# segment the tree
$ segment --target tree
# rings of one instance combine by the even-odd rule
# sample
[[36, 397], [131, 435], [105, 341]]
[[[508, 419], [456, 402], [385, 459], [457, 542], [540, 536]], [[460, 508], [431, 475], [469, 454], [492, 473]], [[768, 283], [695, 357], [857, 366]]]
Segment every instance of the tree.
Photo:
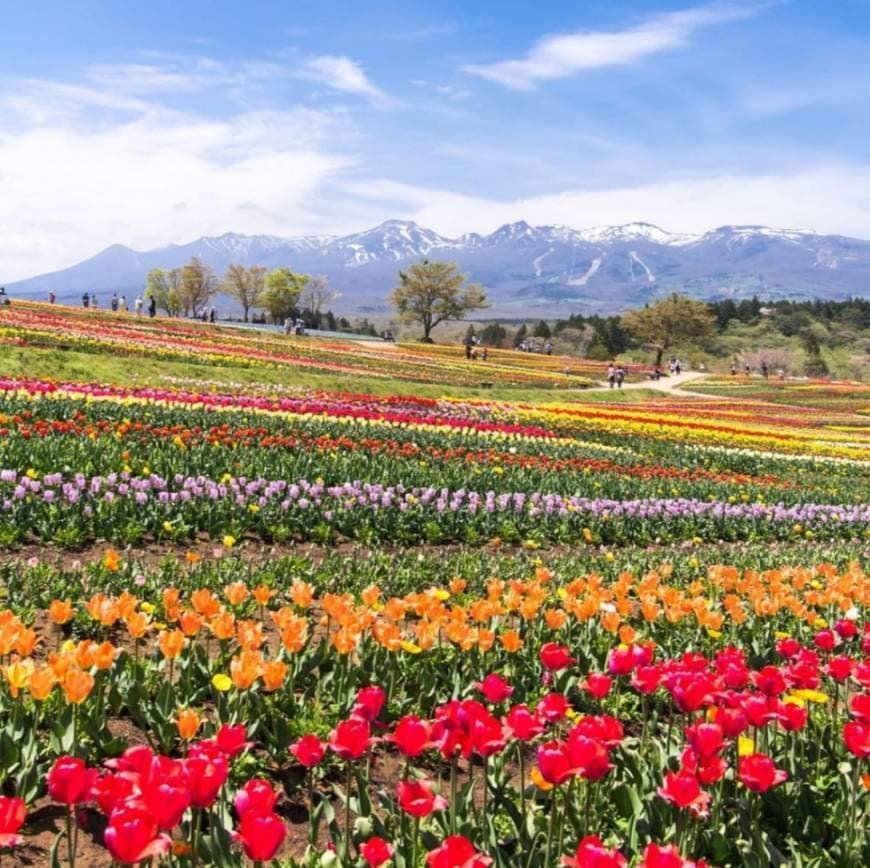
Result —
[[322, 275], [318, 275], [309, 279], [302, 292], [300, 299], [300, 306], [304, 312], [310, 313], [314, 318], [318, 318], [323, 308], [331, 305], [340, 297], [340, 293], [329, 285], [328, 278]]
[[177, 290], [182, 311], [186, 315], [191, 314], [195, 317], [216, 293], [218, 288], [218, 281], [212, 268], [204, 263], [197, 257], [192, 257], [191, 261], [180, 269], [180, 280]]
[[517, 347], [525, 341], [527, 336], [527, 327], [525, 323], [521, 324], [514, 337], [514, 346]]
[[180, 277], [180, 269], [165, 271], [161, 269], [153, 269], [148, 272], [146, 279], [145, 298], [153, 298], [157, 307], [165, 312], [169, 316], [176, 316], [181, 310], [181, 303], [177, 289]]
[[498, 323], [490, 323], [481, 330], [480, 337], [482, 343], [488, 346], [495, 347], [501, 347], [507, 336], [507, 331], [503, 326]]
[[228, 267], [221, 286], [222, 290], [236, 299], [242, 305], [244, 322], [248, 322], [250, 309], [257, 307], [265, 288], [268, 270], [261, 266], [252, 266], [248, 268], [238, 264], [233, 264]]
[[597, 333], [591, 325], [586, 325], [581, 328], [571, 327], [564, 328], [559, 332], [558, 337], [559, 342], [567, 344], [575, 355], [585, 357], [589, 348], [597, 336]]
[[531, 336], [545, 339], [549, 339], [551, 336], [551, 331], [549, 326], [546, 321], [540, 320], [535, 326]]
[[660, 299], [642, 308], [631, 310], [622, 316], [622, 325], [635, 341], [656, 353], [655, 365], [660, 367], [665, 351], [675, 344], [707, 336], [713, 332], [715, 320], [707, 305], [683, 295], [675, 293], [668, 297]]
[[442, 322], [462, 319], [468, 313], [488, 306], [484, 287], [477, 284], [469, 284], [466, 277], [459, 272], [456, 263], [424, 260], [411, 266], [407, 272], [399, 272], [399, 284], [392, 291], [390, 300], [402, 322], [419, 322], [423, 328], [422, 342], [431, 343], [431, 331]]
[[281, 323], [287, 318], [294, 315], [300, 295], [309, 280], [308, 275], [297, 274], [289, 268], [283, 267], [269, 272], [265, 279], [265, 289], [259, 299], [257, 306], [263, 309], [267, 312], [274, 323]]

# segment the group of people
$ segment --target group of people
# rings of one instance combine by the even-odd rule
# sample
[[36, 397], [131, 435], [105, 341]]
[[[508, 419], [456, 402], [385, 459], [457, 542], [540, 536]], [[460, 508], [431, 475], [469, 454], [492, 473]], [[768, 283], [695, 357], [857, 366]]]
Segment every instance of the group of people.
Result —
[[[763, 360], [758, 369], [764, 379], [768, 379], [770, 374], [770, 368], [767, 361]], [[732, 360], [730, 368], [732, 377], [736, 375], [738, 369], [736, 360]], [[744, 364], [744, 374], [747, 378], [751, 375], [752, 369], [750, 363]], [[785, 379], [785, 369], [780, 366], [777, 370], [777, 377], [781, 380]]]
[[472, 336], [465, 342], [465, 354], [467, 360], [475, 360], [479, 358], [486, 362], [488, 358], [488, 348], [481, 344], [479, 337]]
[[284, 321], [284, 333], [290, 335], [305, 336], [305, 323], [303, 318], [295, 318], [288, 316]]
[[[143, 310], [147, 310], [149, 317], [155, 318], [157, 310], [156, 299], [152, 295], [146, 300], [139, 294], [134, 301], [133, 309], [137, 318], [142, 318]], [[126, 296], [114, 293], [110, 302], [110, 308], [112, 312], [125, 313], [129, 311]], [[99, 303], [96, 294], [84, 292], [82, 296], [82, 306], [86, 309], [99, 309]], [[56, 294], [51, 290], [48, 294], [49, 303], [53, 305], [56, 301]], [[202, 320], [206, 322], [206, 315], [204, 311]], [[212, 322], [214, 321], [212, 312]]]
[[675, 375], [679, 376], [681, 373], [684, 366], [682, 361], [676, 357], [672, 357], [669, 361], [669, 372], [671, 376]]
[[5, 287], [0, 286], [0, 305], [10, 305], [10, 300], [6, 292]]
[[544, 352], [547, 356], [552, 355], [554, 347], [552, 341], [548, 340], [544, 343], [542, 348], [535, 339], [525, 339], [518, 344], [516, 349], [522, 352], [531, 352], [535, 353], [540, 352]]
[[608, 365], [607, 373], [607, 377], [610, 388], [617, 388], [621, 389], [627, 373], [626, 367], [622, 364], [618, 365], [612, 363]]

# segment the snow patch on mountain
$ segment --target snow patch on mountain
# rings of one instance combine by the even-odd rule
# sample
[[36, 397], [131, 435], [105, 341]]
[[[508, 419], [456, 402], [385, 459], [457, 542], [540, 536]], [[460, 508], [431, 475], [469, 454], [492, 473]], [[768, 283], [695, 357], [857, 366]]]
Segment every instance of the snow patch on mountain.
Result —
[[603, 261], [603, 257], [599, 256], [594, 259], [584, 274], [576, 278], [570, 277], [565, 283], [570, 286], [586, 286], [591, 278], [597, 273]]
[[648, 283], [655, 283], [655, 277], [650, 269], [638, 255], [636, 251], [633, 250], [629, 252], [629, 256], [632, 279], [634, 279], [634, 270], [633, 265], [636, 263], [646, 273], [646, 279]]

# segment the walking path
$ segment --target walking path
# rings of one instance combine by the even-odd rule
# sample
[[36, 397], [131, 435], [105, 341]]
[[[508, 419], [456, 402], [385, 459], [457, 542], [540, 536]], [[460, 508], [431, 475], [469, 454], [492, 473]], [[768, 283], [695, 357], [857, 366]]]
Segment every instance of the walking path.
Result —
[[[631, 390], [649, 390], [662, 392], [681, 397], [711, 397], [678, 388], [686, 383], [700, 380], [706, 377], [706, 373], [693, 371], [682, 373], [678, 375], [664, 376], [659, 380], [646, 380], [638, 382], [623, 383], [622, 391]], [[610, 391], [610, 385], [605, 381], [601, 381], [600, 385], [583, 390], [584, 392], [599, 391]], [[614, 388], [614, 392], [620, 391]]]

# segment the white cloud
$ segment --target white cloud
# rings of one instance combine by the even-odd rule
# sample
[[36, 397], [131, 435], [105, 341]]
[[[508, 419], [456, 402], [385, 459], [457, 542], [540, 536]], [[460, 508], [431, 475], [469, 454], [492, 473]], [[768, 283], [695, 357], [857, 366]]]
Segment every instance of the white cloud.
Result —
[[371, 82], [360, 65], [348, 57], [335, 55], [320, 55], [309, 59], [300, 72], [300, 76], [325, 85], [337, 91], [366, 97], [375, 103], [384, 106], [391, 103], [389, 96]]
[[447, 190], [434, 190], [385, 180], [353, 183], [345, 189], [362, 199], [368, 199], [379, 214], [412, 219], [447, 236], [472, 231], [489, 232], [505, 223], [523, 219], [532, 224], [564, 224], [578, 229], [594, 225], [647, 221], [673, 232], [702, 232], [718, 226], [759, 224], [870, 238], [870, 166], [836, 165], [789, 173], [752, 176], [725, 174], [696, 177], [678, 177], [645, 185], [597, 190], [571, 190], [557, 194], [505, 200], [469, 196]]
[[695, 31], [701, 28], [754, 15], [763, 7], [757, 3], [713, 3], [691, 9], [654, 16], [641, 24], [621, 30], [609, 31], [579, 31], [549, 35], [539, 40], [524, 57], [483, 65], [467, 65], [464, 70], [516, 90], [531, 90], [541, 81], [565, 78], [587, 69], [631, 63], [652, 54], [683, 46]]

